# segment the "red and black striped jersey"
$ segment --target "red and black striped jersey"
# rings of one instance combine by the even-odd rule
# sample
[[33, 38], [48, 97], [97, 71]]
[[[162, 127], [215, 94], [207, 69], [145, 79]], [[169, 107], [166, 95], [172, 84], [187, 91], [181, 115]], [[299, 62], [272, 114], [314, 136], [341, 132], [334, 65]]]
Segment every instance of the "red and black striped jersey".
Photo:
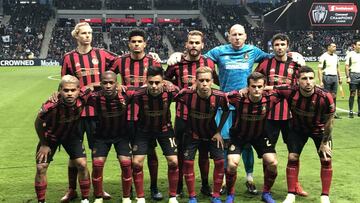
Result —
[[[218, 78], [217, 77], [215, 69], [215, 64], [210, 58], [206, 58], [201, 55], [199, 60], [195, 61], [189, 61], [182, 57], [181, 61], [174, 65], [168, 67], [165, 73], [165, 79], [172, 81], [175, 84], [181, 89], [184, 88], [188, 88], [192, 86], [195, 82], [196, 76], [196, 69], [202, 66], [206, 66], [212, 69], [214, 78]], [[187, 120], [188, 112], [186, 106], [178, 102], [176, 104], [176, 116], [181, 118], [185, 120]]]
[[127, 96], [125, 92], [118, 92], [116, 96], [112, 98], [109, 98], [104, 95], [103, 91], [99, 91], [91, 94], [88, 101], [88, 105], [93, 106], [95, 110], [96, 115], [98, 122], [96, 128], [96, 135], [97, 135], [103, 138], [114, 138], [118, 137], [127, 133], [127, 106], [129, 101], [129, 97]]
[[170, 105], [173, 101], [175, 96], [178, 92], [178, 88], [174, 88], [171, 90], [162, 92], [162, 93], [156, 96], [149, 94], [146, 87], [142, 87], [134, 92], [133, 97], [133, 102], [139, 106], [138, 119], [137, 126], [145, 132], [166, 132], [172, 129], [171, 116]]
[[38, 114], [38, 118], [43, 122], [43, 126], [45, 130], [44, 136], [45, 140], [49, 143], [59, 143], [70, 136], [74, 136], [75, 133], [77, 133], [79, 125], [79, 119], [83, 110], [85, 106], [88, 94], [84, 94], [76, 100], [75, 104], [71, 106], [65, 104], [61, 98], [55, 103], [49, 100], [44, 103], [41, 108]]
[[[162, 68], [161, 64], [155, 61], [151, 55], [145, 55], [145, 57], [139, 60], [135, 60], [131, 58], [130, 54], [126, 54], [121, 56], [117, 57], [111, 69], [114, 72], [121, 75], [122, 86], [123, 85], [127, 86], [140, 87], [144, 85], [146, 81], [147, 69], [150, 66]], [[133, 121], [139, 119], [135, 116], [138, 114], [139, 108], [136, 104], [132, 103], [133, 104], [128, 105], [128, 115], [127, 119]]]
[[202, 98], [197, 94], [196, 90], [189, 89], [183, 88], [176, 97], [175, 100], [184, 104], [188, 108], [189, 112], [187, 121], [189, 125], [189, 129], [194, 139], [198, 139], [209, 140], [215, 135], [217, 127], [215, 120], [215, 116], [218, 109], [220, 108], [224, 111], [229, 111], [228, 102], [226, 94], [218, 90], [212, 89], [211, 95], [207, 98]]
[[[72, 75], [78, 78], [80, 82], [80, 87], [83, 87], [92, 84], [96, 83], [100, 83], [102, 73], [103, 73], [111, 68], [117, 55], [104, 49], [92, 48], [91, 51], [85, 54], [81, 54], [75, 50], [65, 54], [63, 60], [61, 72], [61, 76], [68, 75], [66, 74]], [[87, 106], [81, 116], [94, 116], [94, 109]]]
[[335, 111], [335, 107], [333, 99], [330, 92], [318, 87], [315, 87], [314, 94], [308, 97], [302, 96], [298, 86], [291, 87], [287, 86], [274, 86], [274, 91], [281, 96], [285, 97], [287, 100], [293, 116], [292, 122], [292, 128], [299, 130], [305, 133], [311, 133], [314, 135], [321, 135], [324, 133], [324, 129], [325, 125], [329, 118], [333, 115]]
[[[270, 59], [265, 59], [261, 62], [259, 64], [255, 70], [257, 72], [259, 72], [265, 75], [267, 81], [266, 85], [270, 86], [286, 84], [291, 86], [296, 85], [297, 80], [297, 76], [299, 69], [301, 66], [292, 60], [292, 58], [288, 57], [286, 62], [279, 61], [274, 57]], [[275, 105], [270, 112], [267, 119], [274, 120], [287, 120], [291, 118], [291, 114], [288, 105], [287, 101], [284, 99]]]
[[280, 99], [268, 92], [264, 92], [262, 97], [260, 101], [256, 102], [252, 102], [248, 97], [241, 97], [237, 91], [233, 91], [228, 94], [229, 103], [235, 107], [233, 118], [233, 123], [230, 129], [230, 136], [238, 138], [245, 141], [249, 141], [257, 138], [262, 135], [264, 129], [266, 117], [276, 103], [278, 103]]

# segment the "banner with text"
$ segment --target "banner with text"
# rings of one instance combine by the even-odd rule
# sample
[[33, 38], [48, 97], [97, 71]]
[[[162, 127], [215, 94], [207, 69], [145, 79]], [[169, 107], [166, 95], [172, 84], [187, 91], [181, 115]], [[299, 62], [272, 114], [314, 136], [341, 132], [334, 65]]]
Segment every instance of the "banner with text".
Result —
[[354, 22], [357, 15], [357, 6], [353, 3], [313, 3], [309, 11], [308, 15], [312, 26], [352, 26]]

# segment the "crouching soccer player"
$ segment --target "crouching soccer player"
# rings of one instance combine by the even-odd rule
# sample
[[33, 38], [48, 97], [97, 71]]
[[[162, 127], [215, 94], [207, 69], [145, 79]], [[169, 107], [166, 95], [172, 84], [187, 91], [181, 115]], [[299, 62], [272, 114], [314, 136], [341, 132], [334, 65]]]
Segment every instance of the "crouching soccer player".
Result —
[[105, 71], [101, 77], [101, 90], [92, 94], [88, 101], [88, 105], [93, 106], [97, 115], [97, 119], [94, 137], [94, 144], [92, 150], [92, 157], [93, 155], [92, 164], [93, 168], [92, 173], [92, 180], [94, 189], [95, 201], [94, 203], [103, 203], [103, 170], [106, 158], [112, 145], [114, 145], [121, 168], [122, 172], [121, 176], [123, 195], [122, 203], [131, 203], [130, 194], [132, 181], [131, 158], [130, 138], [129, 137], [126, 116], [128, 100], [126, 93], [121, 90], [117, 90], [117, 78], [115, 73], [111, 71]]
[[332, 177], [332, 163], [331, 159], [332, 151], [331, 147], [332, 137], [332, 131], [335, 106], [333, 98], [330, 92], [316, 86], [315, 85], [315, 74], [312, 68], [306, 66], [299, 69], [298, 82], [298, 86], [292, 87], [283, 87], [282, 89], [276, 88], [275, 91], [280, 95], [284, 96], [287, 100], [293, 116], [293, 119], [290, 124], [291, 126], [287, 145], [289, 153], [286, 172], [288, 189], [288, 194], [284, 202], [285, 203], [295, 203], [296, 185], [296, 181], [298, 177], [299, 158], [303, 148], [309, 138], [313, 139], [319, 155], [321, 164], [321, 173], [322, 190], [320, 199], [322, 203], [330, 203], [329, 196], [328, 198]]
[[[182, 89], [176, 97], [177, 101], [186, 105], [189, 112], [187, 121], [189, 126], [189, 136], [185, 138], [184, 151], [184, 160], [183, 171], [189, 194], [189, 203], [197, 203], [195, 188], [195, 183], [194, 160], [196, 151], [201, 143], [207, 143], [211, 156], [214, 160], [213, 186], [212, 203], [221, 203], [220, 196], [220, 191], [224, 175], [224, 165], [223, 142], [220, 132], [225, 122], [229, 112], [228, 103], [225, 93], [211, 88], [213, 82], [213, 78], [212, 76], [213, 70], [208, 67], [198, 67], [196, 71], [196, 86], [195, 90], [191, 89]], [[218, 108], [222, 108], [223, 112], [219, 126], [217, 127], [215, 120], [215, 116]]]
[[35, 128], [39, 138], [39, 142], [37, 148], [36, 161], [35, 189], [37, 196], [38, 202], [45, 202], [45, 196], [47, 185], [47, 171], [49, 164], [52, 160], [58, 146], [61, 144], [74, 162], [78, 171], [79, 183], [82, 196], [81, 203], [89, 203], [88, 199], [90, 187], [90, 182], [88, 170], [86, 162], [86, 155], [79, 132], [79, 118], [84, 107], [87, 94], [80, 96], [79, 80], [75, 76], [66, 75], [62, 77], [59, 88], [60, 90], [60, 99], [56, 102], [47, 101], [43, 104], [35, 122]]
[[169, 203], [178, 203], [176, 196], [179, 172], [178, 168], [177, 151], [177, 147], [174, 133], [171, 121], [170, 105], [173, 99], [178, 92], [177, 88], [168, 88], [163, 79], [164, 72], [162, 68], [152, 67], [150, 66], [147, 70], [146, 86], [139, 89], [133, 94], [133, 100], [139, 107], [138, 123], [137, 126], [138, 127], [133, 145], [133, 176], [137, 197], [137, 203], [145, 203], [144, 192], [143, 163], [150, 144], [157, 140], [162, 148], [163, 153], [166, 157], [168, 164], [169, 201]]

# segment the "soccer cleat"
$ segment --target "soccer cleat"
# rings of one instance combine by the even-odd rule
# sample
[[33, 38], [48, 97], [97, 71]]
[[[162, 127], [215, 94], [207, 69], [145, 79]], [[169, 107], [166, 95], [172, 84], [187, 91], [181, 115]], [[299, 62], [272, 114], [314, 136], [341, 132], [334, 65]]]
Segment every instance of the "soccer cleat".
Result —
[[137, 198], [137, 199], [136, 203], [145, 203], [146, 202], [144, 197], [140, 198]]
[[211, 199], [211, 203], [222, 203], [221, 199], [218, 197], [212, 197]]
[[234, 203], [235, 196], [233, 195], [228, 195], [226, 198], [225, 203]]
[[274, 199], [273, 200], [272, 196], [270, 192], [263, 192], [261, 198], [261, 200], [267, 203], [276, 203]]
[[158, 190], [158, 188], [152, 188], [150, 189], [151, 191], [151, 198], [157, 201], [159, 201], [163, 199], [163, 197], [162, 192], [161, 194]]
[[177, 197], [170, 197], [168, 203], [179, 203], [177, 199], [175, 198]]
[[286, 199], [281, 203], [295, 203], [295, 194], [289, 193], [288, 193], [286, 197]]
[[122, 201], [122, 203], [132, 203], [131, 199], [129, 197], [125, 198], [123, 196]]
[[103, 199], [106, 200], [110, 200], [112, 198], [110, 194], [104, 191], [103, 192]]
[[78, 196], [76, 191], [72, 189], [69, 188], [67, 192], [65, 194], [61, 199], [60, 202], [62, 203], [66, 203], [70, 202], [70, 201], [75, 199]]
[[188, 203], [197, 203], [197, 198], [195, 197], [190, 197]]
[[83, 199], [83, 201], [82, 199], [80, 203], [89, 203], [89, 200], [87, 199]]
[[176, 197], [178, 197], [182, 198], [184, 195], [182, 188], [179, 188], [178, 186], [177, 190]]
[[323, 203], [330, 203], [329, 196], [325, 195], [321, 195], [320, 198], [320, 202]]
[[202, 185], [201, 190], [200, 190], [203, 195], [208, 196], [212, 196], [212, 192], [210, 186], [208, 185]]
[[103, 198], [96, 198], [94, 202], [95, 203], [103, 203]]
[[257, 195], [258, 193], [255, 185], [253, 181], [247, 181], [245, 184], [247, 188], [247, 190], [250, 194]]
[[295, 191], [297, 195], [301, 196], [306, 197], [308, 196], [308, 192], [304, 191], [302, 187], [299, 182], [297, 182], [295, 187]]
[[354, 118], [354, 114], [353, 111], [350, 111], [349, 114], [349, 118]]

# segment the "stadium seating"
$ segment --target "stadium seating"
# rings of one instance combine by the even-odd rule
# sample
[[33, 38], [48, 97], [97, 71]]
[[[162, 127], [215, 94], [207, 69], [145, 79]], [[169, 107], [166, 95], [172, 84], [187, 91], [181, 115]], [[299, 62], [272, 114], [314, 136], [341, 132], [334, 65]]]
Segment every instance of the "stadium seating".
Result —
[[94, 10], [101, 9], [102, 4], [101, 0], [88, 0], [84, 1], [68, 0], [55, 0], [54, 3], [55, 7], [56, 7], [59, 9], [63, 9], [82, 10]]

